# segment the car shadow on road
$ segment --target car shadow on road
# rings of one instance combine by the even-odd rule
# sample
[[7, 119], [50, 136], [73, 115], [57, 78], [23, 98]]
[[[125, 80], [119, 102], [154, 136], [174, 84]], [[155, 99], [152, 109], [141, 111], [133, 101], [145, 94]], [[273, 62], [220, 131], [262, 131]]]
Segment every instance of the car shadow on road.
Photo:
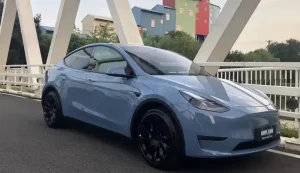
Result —
[[[267, 159], [263, 151], [262, 153], [252, 154], [253, 155], [234, 157], [230, 158], [212, 159], [185, 158], [180, 164], [177, 170], [171, 172], [182, 172], [186, 173], [191, 172], [242, 172], [259, 172], [259, 170], [255, 170], [255, 167], [260, 167], [259, 165], [263, 163]], [[130, 154], [131, 158], [133, 158], [135, 162], [144, 162], [145, 166], [149, 166], [144, 161], [141, 156], [134, 141], [123, 136], [101, 128], [97, 127], [72, 119], [68, 121], [66, 128], [71, 130], [75, 130], [77, 133], [81, 133], [86, 136], [108, 144], [113, 147]], [[253, 170], [249, 170], [250, 167]]]

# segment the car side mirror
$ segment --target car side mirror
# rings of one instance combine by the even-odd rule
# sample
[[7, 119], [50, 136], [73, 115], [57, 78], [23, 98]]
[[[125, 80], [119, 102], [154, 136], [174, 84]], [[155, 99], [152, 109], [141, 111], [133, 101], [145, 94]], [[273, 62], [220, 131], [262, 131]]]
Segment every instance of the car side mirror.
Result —
[[132, 75], [128, 75], [125, 71], [125, 67], [119, 66], [115, 67], [113, 67], [109, 68], [106, 74], [110, 76], [120, 77], [131, 78], [134, 76]]

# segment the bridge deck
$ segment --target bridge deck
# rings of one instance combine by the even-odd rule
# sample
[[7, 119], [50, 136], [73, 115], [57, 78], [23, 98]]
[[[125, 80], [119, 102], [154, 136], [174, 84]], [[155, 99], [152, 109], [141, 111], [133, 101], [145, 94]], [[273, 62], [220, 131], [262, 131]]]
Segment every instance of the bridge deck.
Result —
[[[40, 102], [29, 99], [10, 96], [0, 94], [0, 172], [13, 173], [30, 173], [37, 172], [41, 173], [48, 172], [66, 172], [70, 173], [87, 172], [111, 172], [122, 173], [141, 172], [145, 173], [152, 172], [161, 172], [148, 166], [142, 159], [131, 141], [115, 134], [79, 123], [70, 123], [66, 129], [55, 130], [47, 128], [43, 120]], [[185, 162], [183, 168], [176, 172], [233, 172], [280, 173], [284, 172], [293, 173], [299, 172], [300, 168], [300, 160], [295, 158], [276, 154], [269, 152], [265, 152], [258, 154], [236, 158], [212, 160], [204, 159], [190, 159]]]

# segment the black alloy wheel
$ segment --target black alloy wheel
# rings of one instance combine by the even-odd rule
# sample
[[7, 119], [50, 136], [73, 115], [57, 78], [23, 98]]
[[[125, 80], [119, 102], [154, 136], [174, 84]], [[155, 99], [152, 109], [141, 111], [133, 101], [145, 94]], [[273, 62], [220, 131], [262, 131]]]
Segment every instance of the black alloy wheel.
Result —
[[46, 125], [52, 128], [57, 128], [62, 126], [63, 122], [63, 117], [62, 113], [61, 106], [59, 99], [56, 93], [54, 92], [49, 92], [45, 97], [45, 98], [42, 105], [43, 109], [44, 118]]
[[144, 159], [152, 166], [159, 169], [173, 169], [176, 167], [181, 155], [180, 137], [178, 131], [170, 118], [163, 110], [158, 109], [154, 109], [147, 112], [141, 120], [138, 127], [137, 132], [137, 137], [140, 150]]

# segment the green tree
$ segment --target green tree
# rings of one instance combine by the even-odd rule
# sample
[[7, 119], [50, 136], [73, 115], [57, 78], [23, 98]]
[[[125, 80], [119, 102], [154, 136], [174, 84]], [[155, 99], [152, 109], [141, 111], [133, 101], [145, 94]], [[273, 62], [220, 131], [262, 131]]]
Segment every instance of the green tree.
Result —
[[90, 40], [86, 38], [82, 37], [78, 34], [74, 33], [72, 33], [68, 48], [68, 53], [72, 52], [72, 51], [77, 49], [78, 48], [90, 43]]
[[195, 57], [199, 50], [201, 46], [201, 44], [195, 41], [195, 39], [188, 34], [184, 32], [178, 31], [173, 31], [175, 32], [170, 32], [161, 37], [157, 36], [148, 37], [148, 36], [143, 38], [144, 42], [145, 45], [164, 49], [172, 51], [180, 54], [190, 59], [190, 60], [194, 60]]
[[0, 0], [0, 23], [1, 25], [1, 21], [3, 12], [4, 4], [3, 0]]
[[283, 62], [299, 62], [300, 60], [300, 43], [298, 40], [292, 39], [290, 39], [285, 42], [287, 43], [280, 43], [276, 42], [272, 43], [269, 45], [267, 47], [268, 52], [269, 52], [274, 56], [278, 58]]
[[106, 25], [100, 25], [96, 26], [94, 31], [91, 34], [92, 37], [90, 38], [92, 39], [91, 42], [99, 42], [110, 43], [108, 42], [114, 43], [118, 43], [119, 41], [117, 35], [114, 31], [114, 28], [109, 26], [109, 23], [104, 24]]
[[240, 62], [244, 61], [245, 57], [245, 53], [244, 55], [241, 51], [233, 51], [231, 52], [227, 55], [227, 56], [225, 60], [227, 62]]
[[267, 50], [263, 49], [257, 49], [257, 50], [249, 52], [250, 53], [245, 54], [245, 58], [244, 61], [247, 62], [251, 61], [254, 62], [279, 62], [280, 60], [280, 59], [273, 57]]
[[42, 20], [41, 14], [36, 14], [35, 18], [34, 16], [34, 21], [36, 29], [37, 34], [39, 41], [41, 39], [41, 35], [40, 24]]

